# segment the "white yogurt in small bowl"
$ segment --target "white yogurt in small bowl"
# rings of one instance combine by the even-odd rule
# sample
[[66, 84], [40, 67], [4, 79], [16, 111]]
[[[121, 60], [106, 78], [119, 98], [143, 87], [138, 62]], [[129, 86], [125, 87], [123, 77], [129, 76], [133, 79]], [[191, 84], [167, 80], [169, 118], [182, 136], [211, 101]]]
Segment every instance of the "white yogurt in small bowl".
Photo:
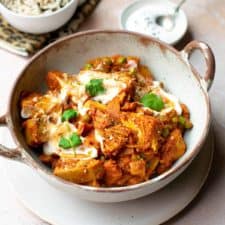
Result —
[[183, 10], [179, 10], [174, 17], [174, 25], [173, 29], [168, 31], [163, 27], [157, 24], [156, 19], [158, 16], [167, 15], [172, 15], [177, 5], [166, 0], [142, 0], [134, 3], [130, 5], [122, 12], [121, 19], [121, 28], [124, 29], [150, 35], [165, 42], [169, 44], [175, 44], [183, 37], [187, 30], [188, 24], [186, 16]]

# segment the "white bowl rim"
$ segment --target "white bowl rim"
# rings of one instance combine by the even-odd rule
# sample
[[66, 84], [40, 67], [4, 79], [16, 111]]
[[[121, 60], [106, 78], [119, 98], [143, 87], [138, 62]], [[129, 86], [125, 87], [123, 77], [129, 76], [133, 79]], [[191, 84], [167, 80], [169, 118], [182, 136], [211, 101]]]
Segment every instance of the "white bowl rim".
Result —
[[4, 10], [7, 13], [12, 15], [13, 16], [14, 16], [26, 19], [31, 19], [35, 20], [33, 19], [46, 18], [51, 17], [51, 16], [59, 14], [63, 11], [72, 6], [75, 2], [76, 1], [77, 1], [77, 5], [78, 4], [78, 0], [71, 0], [65, 5], [65, 6], [55, 11], [51, 12], [47, 14], [42, 13], [38, 15], [29, 15], [17, 13], [9, 9], [3, 4], [0, 1], [0, 9], [1, 7], [3, 11]]
[[[56, 181], [64, 184], [68, 186], [88, 191], [97, 192], [106, 192], [111, 193], [132, 191], [140, 188], [144, 186], [153, 184], [160, 181], [165, 180], [170, 176], [174, 174], [182, 168], [189, 164], [199, 152], [207, 136], [210, 127], [211, 117], [211, 109], [210, 104], [209, 97], [207, 92], [201, 83], [201, 77], [191, 64], [188, 64], [186, 60], [182, 56], [180, 52], [173, 47], [161, 41], [150, 36], [135, 32], [124, 30], [117, 30], [97, 29], [95, 30], [84, 31], [69, 35], [58, 40], [50, 44], [41, 50], [32, 57], [23, 69], [19, 74], [15, 82], [11, 91], [9, 101], [7, 114], [7, 120], [9, 125], [10, 132], [16, 144], [21, 151], [24, 156], [24, 162], [30, 166], [35, 169], [41, 174], [46, 174], [52, 179]], [[17, 83], [19, 83], [28, 67], [33, 65], [31, 64], [35, 62], [35, 60], [42, 56], [42, 54], [61, 44], [65, 41], [78, 37], [81, 37], [87, 35], [95, 35], [96, 33], [99, 34], [118, 34], [122, 34], [133, 35], [137, 37], [152, 41], [167, 49], [171, 51], [186, 65], [190, 68], [192, 72], [191, 76], [193, 76], [199, 84], [199, 87], [203, 94], [207, 109], [207, 116], [205, 125], [202, 134], [197, 143], [192, 149], [194, 149], [186, 157], [183, 162], [179, 165], [175, 163], [170, 169], [160, 175], [146, 181], [136, 184], [127, 186], [115, 187], [95, 187], [78, 184], [68, 181], [56, 176], [50, 171], [41, 167], [39, 163], [25, 150], [18, 140], [14, 131], [14, 127], [12, 118], [10, 114], [12, 107], [13, 100], [13, 96]], [[179, 159], [182, 160], [182, 157]]]

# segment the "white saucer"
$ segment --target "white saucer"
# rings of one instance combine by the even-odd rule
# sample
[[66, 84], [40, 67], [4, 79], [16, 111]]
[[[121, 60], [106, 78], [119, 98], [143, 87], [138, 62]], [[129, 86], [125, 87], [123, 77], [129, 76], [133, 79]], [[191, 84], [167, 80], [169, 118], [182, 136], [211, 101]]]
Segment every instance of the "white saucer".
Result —
[[187, 30], [188, 25], [187, 18], [183, 10], [181, 8], [177, 13], [175, 19], [175, 24], [173, 30], [168, 31], [164, 28], [160, 26], [156, 23], [156, 17], [163, 15], [173, 14], [177, 5], [167, 0], [138, 0], [127, 7], [123, 11], [121, 15], [120, 24], [122, 29], [133, 31], [150, 35], [165, 42], [169, 44], [175, 44], [183, 37]]
[[[63, 193], [49, 185], [30, 168], [22, 164], [6, 160], [3, 166], [17, 196], [25, 206], [38, 216], [50, 224], [65, 225], [129, 225], [157, 225], [166, 221], [179, 212], [192, 201], [199, 191], [204, 183], [209, 172], [213, 156], [214, 145], [212, 132], [211, 131], [201, 152], [185, 172], [174, 181], [163, 189], [146, 197], [136, 200], [126, 202], [109, 204], [107, 203], [97, 203], [89, 202], [72, 197], [68, 194]], [[9, 139], [6, 131], [0, 133], [0, 143], [6, 143], [9, 147]]]

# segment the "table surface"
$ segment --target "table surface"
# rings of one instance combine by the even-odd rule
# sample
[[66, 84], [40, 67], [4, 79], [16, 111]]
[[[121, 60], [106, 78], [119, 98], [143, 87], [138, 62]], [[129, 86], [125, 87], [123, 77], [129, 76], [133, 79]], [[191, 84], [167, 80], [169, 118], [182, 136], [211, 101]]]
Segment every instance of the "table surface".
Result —
[[[216, 144], [214, 159], [211, 172], [207, 181], [197, 198], [181, 213], [165, 224], [168, 225], [185, 225], [196, 224], [213, 225], [211, 224], [225, 225], [225, 206], [224, 202], [225, 198], [225, 153], [224, 149], [225, 143], [225, 114], [224, 110], [225, 90], [225, 66], [224, 62], [225, 50], [225, 5], [223, 0], [188, 0], [183, 7], [187, 15], [189, 22], [189, 30], [185, 36], [176, 47], [180, 50], [192, 39], [201, 40], [209, 44], [214, 52], [216, 60], [216, 76], [212, 87], [209, 93], [211, 100], [213, 119], [212, 123], [214, 129]], [[10, 224], [15, 225], [44, 225], [45, 223], [24, 208], [16, 198], [14, 193], [10, 190], [8, 182], [2, 175], [0, 189], [0, 225], [6, 225]], [[112, 29], [118, 29], [120, 15], [125, 6], [133, 2], [128, 0], [116, 0], [112, 1], [106, 0], [102, 0], [95, 11], [82, 26], [80, 30], [109, 28]], [[27, 62], [27, 58], [17, 56], [0, 49], [0, 100], [0, 114], [5, 112], [10, 90], [18, 73], [24, 66]], [[205, 66], [199, 54], [193, 56], [192, 62], [203, 75]]]

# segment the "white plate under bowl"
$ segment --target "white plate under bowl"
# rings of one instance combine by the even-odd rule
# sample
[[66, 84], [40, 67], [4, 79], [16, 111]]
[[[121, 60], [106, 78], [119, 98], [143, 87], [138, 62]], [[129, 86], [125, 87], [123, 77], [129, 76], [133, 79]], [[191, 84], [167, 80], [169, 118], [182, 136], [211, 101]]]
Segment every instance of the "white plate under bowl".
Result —
[[173, 14], [175, 9], [177, 5], [170, 1], [166, 0], [138, 0], [131, 4], [123, 10], [121, 16], [120, 21], [120, 25], [122, 29], [133, 31], [141, 33], [152, 36], [165, 42], [173, 45], [177, 43], [186, 33], [188, 27], [188, 23], [187, 18], [183, 10], [181, 8], [177, 13], [175, 19], [175, 25], [173, 30], [168, 31], [164, 28], [160, 26], [156, 23], [156, 17], [159, 15], [164, 15]]
[[[210, 169], [213, 156], [214, 144], [212, 130], [209, 135], [200, 153], [187, 169], [187, 170], [171, 183], [161, 190], [150, 195], [139, 199], [120, 203], [96, 203], [90, 202], [73, 197], [66, 193], [58, 190], [48, 184], [32, 169], [27, 166], [20, 163], [5, 160], [3, 166], [6, 175], [11, 182], [13, 188], [18, 198], [25, 206], [42, 219], [51, 224], [58, 225], [129, 225], [157, 225], [166, 221], [175, 215], [183, 209], [190, 203], [200, 190], [206, 179]], [[7, 129], [0, 129], [0, 143], [4, 143], [8, 146], [12, 146], [12, 142]]]

